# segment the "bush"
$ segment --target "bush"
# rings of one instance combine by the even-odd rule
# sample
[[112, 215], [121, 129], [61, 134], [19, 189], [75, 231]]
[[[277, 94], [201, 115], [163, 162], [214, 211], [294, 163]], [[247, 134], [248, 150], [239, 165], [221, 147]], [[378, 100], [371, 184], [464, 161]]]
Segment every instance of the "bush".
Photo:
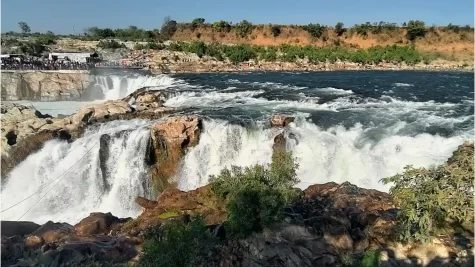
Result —
[[335, 26], [335, 34], [336, 32], [337, 36], [341, 36], [346, 30], [344, 27], [344, 24], [342, 22], [338, 22]]
[[257, 165], [245, 168], [234, 166], [230, 169], [225, 169], [217, 176], [211, 176], [210, 179], [213, 192], [219, 197], [227, 201], [227, 209], [229, 213], [227, 223], [231, 234], [237, 237], [245, 237], [254, 232], [259, 232], [281, 220], [282, 214], [282, 209], [296, 198], [297, 194], [293, 187], [298, 181], [296, 174], [296, 170], [298, 166], [294, 161], [291, 153], [283, 152], [276, 152], [273, 156], [272, 162], [269, 166]]
[[97, 46], [104, 49], [111, 49], [126, 48], [125, 44], [116, 42], [118, 41], [112, 40], [101, 40], [98, 44]]
[[201, 25], [203, 25], [205, 21], [205, 19], [203, 18], [195, 18], [191, 23], [191, 27], [192, 31], [193, 31]]
[[412, 20], [407, 23], [407, 36], [406, 34], [407, 39], [413, 41], [418, 37], [424, 37], [426, 33], [425, 24], [423, 21], [415, 20], [417, 21]]
[[224, 48], [224, 52], [226, 56], [233, 64], [237, 64], [241, 62], [248, 61], [256, 57], [256, 54], [254, 53], [249, 45], [237, 45], [235, 46], [227, 46]]
[[317, 23], [318, 24], [309, 24], [305, 26], [303, 26], [303, 29], [310, 33], [311, 36], [315, 38], [320, 38], [327, 27], [323, 25], [321, 25]]
[[209, 250], [215, 243], [201, 218], [198, 217], [193, 219], [187, 224], [177, 221], [171, 221], [160, 227], [153, 228], [146, 235], [147, 239], [143, 246], [143, 254], [137, 266], [144, 267], [158, 267], [181, 266], [179, 267], [195, 266], [202, 261], [202, 256], [207, 254]]
[[454, 153], [452, 157], [445, 164], [433, 169], [406, 167], [404, 172], [381, 180], [386, 184], [393, 183], [389, 193], [393, 196], [396, 205], [400, 207], [397, 217], [396, 239], [405, 242], [411, 241], [428, 242], [441, 231], [463, 229], [468, 229], [473, 232], [473, 214], [474, 203], [473, 198], [474, 162], [473, 143], [461, 145]]
[[251, 33], [253, 29], [253, 25], [249, 22], [247, 20], [243, 20], [243, 21], [235, 25], [236, 31], [238, 36], [242, 38], [248, 37], [247, 36]]
[[221, 21], [213, 23], [213, 28], [215, 31], [222, 32], [230, 32], [231, 28], [231, 24], [225, 21], [221, 20]]
[[271, 31], [274, 37], [278, 37], [281, 33], [281, 31], [280, 26], [275, 25], [271, 27]]

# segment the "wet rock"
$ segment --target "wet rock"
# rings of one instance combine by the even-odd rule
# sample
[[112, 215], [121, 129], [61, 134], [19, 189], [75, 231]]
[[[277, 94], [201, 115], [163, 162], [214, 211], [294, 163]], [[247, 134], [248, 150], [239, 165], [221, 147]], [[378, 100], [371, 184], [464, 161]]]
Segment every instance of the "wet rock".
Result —
[[185, 152], [186, 148], [194, 146], [198, 143], [201, 131], [201, 119], [196, 116], [184, 116], [182, 117], [172, 117], [165, 121], [161, 121], [151, 127], [151, 133], [152, 141], [155, 153], [156, 165], [152, 172], [154, 182], [161, 184], [163, 188], [166, 188], [169, 183], [169, 179], [175, 175], [180, 161]]
[[40, 228], [40, 225], [33, 222], [23, 221], [1, 221], [0, 226], [1, 224], [1, 232], [2, 236], [10, 237], [15, 236], [24, 236], [30, 234]]
[[48, 222], [44, 224], [39, 228], [36, 231], [32, 232], [30, 236], [34, 236], [42, 238], [45, 242], [53, 242], [61, 240], [73, 233], [73, 227], [70, 225], [66, 223], [55, 223], [51, 221], [48, 221]]
[[89, 123], [95, 120], [98, 120], [112, 115], [129, 113], [133, 111], [132, 107], [128, 103], [124, 101], [118, 100], [113, 101], [107, 101], [103, 103], [99, 104], [94, 104], [88, 105], [82, 108], [75, 113], [71, 118], [71, 124]]
[[286, 150], [286, 146], [287, 142], [285, 138], [284, 133], [280, 133], [274, 138], [273, 151], [274, 153], [279, 152], [285, 152]]
[[270, 123], [271, 127], [284, 127], [286, 126], [295, 120], [295, 118], [290, 116], [282, 115], [273, 115], [270, 120]]
[[111, 230], [115, 224], [123, 223], [124, 221], [114, 216], [110, 213], [91, 213], [89, 216], [83, 219], [77, 224], [74, 226], [74, 230], [77, 235], [81, 236], [85, 236], [101, 234], [108, 234]]
[[34, 236], [28, 236], [25, 241], [27, 247], [32, 248], [37, 248], [43, 245], [44, 241], [42, 237], [33, 235]]

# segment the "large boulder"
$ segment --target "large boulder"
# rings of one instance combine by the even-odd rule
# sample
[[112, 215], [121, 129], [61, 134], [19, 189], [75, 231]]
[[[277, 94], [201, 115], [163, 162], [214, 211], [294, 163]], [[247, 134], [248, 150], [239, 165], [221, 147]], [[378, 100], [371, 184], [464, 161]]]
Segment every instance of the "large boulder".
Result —
[[95, 120], [100, 120], [104, 118], [108, 119], [107, 118], [113, 115], [129, 113], [133, 111], [132, 107], [126, 102], [119, 100], [114, 101], [107, 101], [103, 103], [99, 104], [94, 104], [88, 105], [82, 108], [75, 113], [71, 118], [71, 122], [74, 124], [86, 123], [87, 124]]
[[201, 119], [196, 116], [184, 116], [180, 117], [171, 117], [164, 121], [159, 122], [152, 126], [151, 131], [152, 144], [153, 144], [156, 163], [152, 171], [154, 182], [159, 183], [163, 189], [169, 184], [171, 178], [175, 175], [178, 168], [178, 165], [187, 148], [197, 145], [199, 140], [202, 124]]
[[48, 221], [35, 231], [30, 234], [29, 237], [36, 237], [40, 238], [45, 242], [54, 242], [59, 241], [67, 237], [72, 234], [73, 234], [73, 227], [70, 225], [66, 223], [55, 223], [51, 221]]
[[114, 226], [125, 222], [127, 220], [120, 219], [114, 216], [110, 213], [102, 213], [96, 212], [98, 213], [92, 213], [87, 217], [83, 219], [77, 224], [74, 226], [74, 230], [77, 235], [82, 236], [87, 236], [101, 234], [105, 235], [109, 233], [114, 227]]
[[40, 225], [33, 222], [25, 221], [1, 221], [0, 226], [1, 224], [1, 235], [4, 236], [8, 237], [17, 236], [22, 236], [30, 234], [39, 228], [40, 228]]

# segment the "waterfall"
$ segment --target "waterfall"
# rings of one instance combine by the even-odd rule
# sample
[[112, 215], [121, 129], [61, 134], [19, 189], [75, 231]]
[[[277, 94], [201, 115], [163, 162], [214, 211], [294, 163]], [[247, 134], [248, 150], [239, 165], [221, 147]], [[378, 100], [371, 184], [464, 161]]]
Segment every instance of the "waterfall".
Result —
[[94, 76], [95, 84], [93, 90], [95, 91], [92, 98], [99, 98], [107, 100], [113, 100], [122, 98], [128, 95], [138, 89], [142, 87], [157, 87], [157, 89], [163, 89], [175, 84], [180, 81], [166, 75], [156, 75], [152, 76], [138, 75], [131, 76], [109, 75], [106, 76], [102, 75]]
[[2, 220], [16, 220], [26, 213], [21, 219], [42, 223], [49, 220], [62, 221], [70, 223], [76, 223], [91, 212], [110, 212], [116, 216], [123, 217], [135, 216], [139, 214], [140, 208], [134, 201], [137, 196], [151, 197], [151, 190], [149, 168], [145, 162], [146, 151], [150, 136], [148, 123], [140, 120], [116, 121], [107, 123], [88, 129], [84, 136], [72, 143], [55, 140], [46, 142], [43, 148], [30, 156], [16, 167], [10, 174], [7, 182], [2, 189], [2, 210], [22, 200], [40, 189], [40, 191], [14, 208], [2, 213]]
[[203, 123], [203, 131], [198, 145], [190, 149], [184, 158], [182, 168], [176, 177], [179, 188], [183, 190], [190, 190], [207, 184], [209, 176], [219, 174], [221, 169], [232, 165], [243, 166], [270, 163], [274, 137], [283, 131], [285, 135], [292, 135], [288, 140], [287, 148], [291, 151], [299, 166], [297, 173], [300, 180], [298, 187], [304, 189], [313, 184], [332, 182], [340, 183], [348, 181], [361, 187], [376, 189], [387, 192], [389, 188], [379, 182], [381, 178], [387, 177], [401, 172], [405, 166], [410, 164], [419, 167], [427, 167], [444, 163], [452, 153], [468, 136], [462, 136], [444, 137], [422, 133], [414, 136], [402, 136], [397, 134], [398, 126], [388, 130], [376, 140], [372, 135], [371, 128], [365, 129], [359, 125], [349, 128], [338, 126], [324, 130], [312, 123], [302, 119], [298, 119], [286, 129], [267, 128], [263, 126], [248, 128], [218, 120], [208, 120]]

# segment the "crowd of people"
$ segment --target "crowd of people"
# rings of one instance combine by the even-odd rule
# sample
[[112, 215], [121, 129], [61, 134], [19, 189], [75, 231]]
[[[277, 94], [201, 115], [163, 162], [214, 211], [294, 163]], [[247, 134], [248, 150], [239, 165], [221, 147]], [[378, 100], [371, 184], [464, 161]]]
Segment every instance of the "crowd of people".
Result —
[[119, 62], [90, 62], [86, 63], [80, 62], [67, 61], [35, 60], [20, 60], [22, 61], [7, 59], [2, 59], [1, 66], [1, 70], [89, 70], [98, 67], [112, 67], [116, 68], [140, 67], [144, 67], [142, 64], [136, 63], [123, 64]]

